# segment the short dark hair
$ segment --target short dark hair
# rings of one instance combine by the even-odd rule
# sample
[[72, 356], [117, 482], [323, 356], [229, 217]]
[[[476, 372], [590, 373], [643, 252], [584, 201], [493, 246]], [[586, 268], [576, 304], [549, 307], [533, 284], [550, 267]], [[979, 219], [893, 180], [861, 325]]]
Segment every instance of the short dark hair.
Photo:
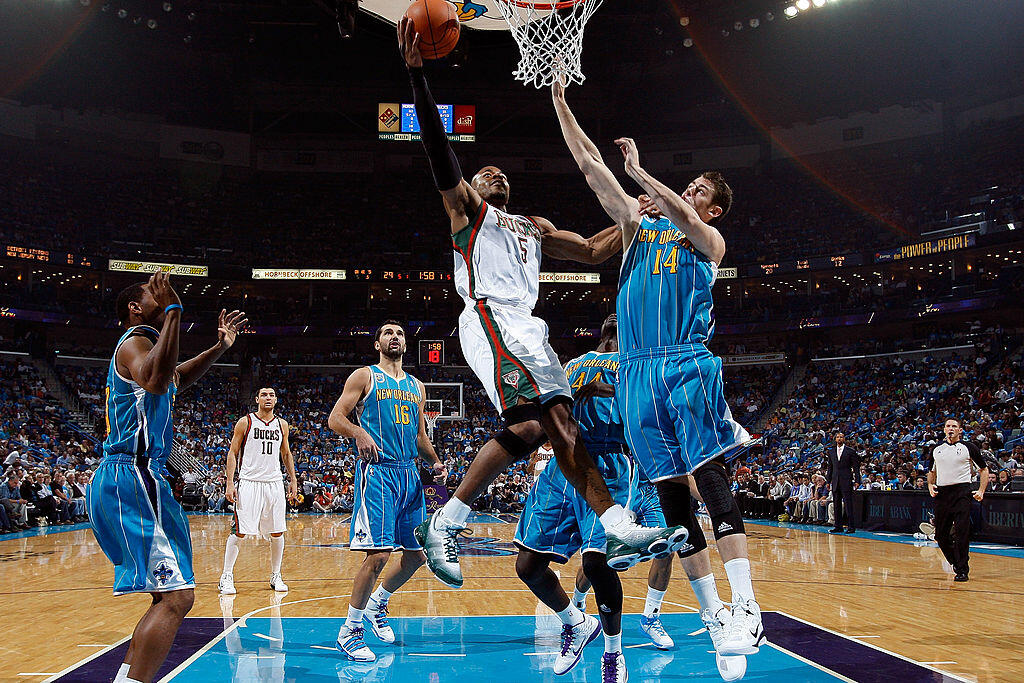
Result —
[[385, 327], [390, 325], [394, 326], [398, 326], [404, 330], [404, 325], [400, 322], [396, 320], [392, 319], [388, 319], [381, 324], [376, 331], [375, 336], [375, 342], [379, 342], [382, 332]]
[[955, 421], [962, 430], [963, 426], [962, 420], [959, 417], [949, 416], [944, 420], [944, 424], [949, 421]]
[[276, 390], [274, 387], [268, 386], [262, 386], [257, 389], [256, 396], [257, 398], [263, 389], [268, 389], [274, 392], [274, 393], [276, 397]]
[[116, 302], [116, 312], [119, 322], [123, 324], [127, 324], [129, 317], [129, 304], [132, 302], [140, 303], [143, 295], [144, 282], [137, 282], [123, 289], [118, 295]]
[[712, 199], [713, 204], [720, 206], [722, 210], [722, 214], [716, 218], [718, 219], [722, 218], [729, 213], [733, 202], [733, 192], [721, 173], [717, 171], [706, 171], [701, 174], [701, 177], [709, 181], [712, 185], [714, 192]]

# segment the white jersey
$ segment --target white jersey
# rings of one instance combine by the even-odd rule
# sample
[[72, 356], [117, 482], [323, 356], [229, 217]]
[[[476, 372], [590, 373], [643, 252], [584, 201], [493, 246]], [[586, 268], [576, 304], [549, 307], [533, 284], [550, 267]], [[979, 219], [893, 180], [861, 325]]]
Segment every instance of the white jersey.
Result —
[[536, 222], [529, 217], [509, 214], [483, 202], [478, 214], [470, 218], [470, 223], [461, 231], [452, 235], [455, 266], [455, 282], [457, 291], [470, 306], [474, 300], [486, 299], [491, 302], [533, 309], [538, 298], [542, 233]]
[[283, 480], [280, 454], [283, 441], [283, 431], [280, 418], [275, 416], [270, 422], [264, 422], [253, 412], [246, 416], [248, 427], [241, 451], [241, 459], [238, 472], [239, 480], [270, 482]]

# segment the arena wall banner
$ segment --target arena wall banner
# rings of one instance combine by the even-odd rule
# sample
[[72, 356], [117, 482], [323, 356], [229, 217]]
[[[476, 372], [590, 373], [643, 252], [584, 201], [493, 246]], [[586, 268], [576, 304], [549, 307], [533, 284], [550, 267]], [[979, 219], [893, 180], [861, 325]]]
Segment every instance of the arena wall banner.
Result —
[[966, 234], [907, 245], [900, 247], [876, 252], [874, 261], [878, 263], [894, 261], [948, 252], [975, 246], [977, 238], [975, 234]]
[[750, 354], [739, 354], [722, 356], [723, 365], [730, 366], [757, 365], [785, 363], [785, 354], [781, 352], [772, 352], [774, 353]]
[[719, 268], [717, 274], [716, 279], [720, 280], [725, 279], [734, 279], [738, 277], [738, 267], [727, 267], [725, 268]]
[[449, 494], [445, 486], [438, 484], [424, 484], [423, 487], [425, 498], [427, 514], [431, 514], [442, 507], [449, 500]]
[[347, 280], [347, 274], [346, 270], [330, 269], [254, 269], [252, 271], [252, 279], [291, 280]]
[[584, 284], [600, 284], [601, 278], [599, 273], [569, 272], [541, 272], [539, 280], [542, 283]]
[[108, 259], [108, 270], [119, 272], [154, 273], [162, 271], [172, 275], [195, 277], [209, 277], [209, 267], [206, 266], [135, 261]]
[[[931, 522], [934, 511], [934, 500], [924, 491], [856, 491], [853, 514], [857, 528], [908, 533], [918, 532], [920, 522]], [[981, 503], [972, 503], [972, 540], [1019, 545], [1024, 545], [1024, 495], [1013, 493], [998, 493], [988, 492]]]

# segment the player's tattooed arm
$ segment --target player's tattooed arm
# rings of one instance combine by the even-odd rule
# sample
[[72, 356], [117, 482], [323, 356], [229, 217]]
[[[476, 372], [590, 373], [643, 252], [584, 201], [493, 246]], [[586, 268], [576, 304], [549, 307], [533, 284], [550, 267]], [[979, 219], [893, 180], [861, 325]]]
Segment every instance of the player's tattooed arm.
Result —
[[375, 462], [379, 456], [379, 447], [365, 429], [354, 423], [348, 417], [362, 398], [366, 396], [371, 387], [371, 376], [369, 367], [363, 367], [358, 369], [347, 379], [342, 393], [332, 410], [328, 418], [328, 427], [333, 431], [341, 436], [354, 439], [356, 444], [359, 457], [368, 462]]
[[589, 264], [601, 264], [620, 251], [623, 246], [619, 226], [611, 226], [589, 238], [585, 238], [574, 232], [558, 229], [547, 219], [535, 216], [531, 218], [540, 230], [542, 237], [541, 241], [543, 254], [555, 258]]
[[293, 455], [290, 446], [289, 436], [290, 434], [290, 426], [286, 420], [281, 419], [282, 435], [281, 457], [288, 476], [288, 482], [287, 496], [289, 500], [294, 500], [298, 494], [297, 478], [295, 470]]
[[552, 97], [555, 109], [565, 141], [577, 164], [608, 215], [622, 230], [622, 242], [624, 247], [631, 242], [639, 224], [639, 201], [628, 195], [605, 163], [597, 147], [581, 128], [565, 99], [565, 89], [563, 84], [557, 81], [552, 86]]
[[426, 391], [422, 382], [416, 380], [420, 392], [418, 433], [417, 437], [417, 450], [420, 457], [430, 468], [436, 483], [443, 483], [448, 475], [447, 469], [439, 457], [427, 433], [425, 416], [424, 412]]
[[635, 141], [630, 138], [619, 138], [615, 142], [623, 153], [626, 171], [644, 190], [659, 208], [686, 236], [697, 250], [717, 264], [724, 258], [726, 247], [724, 239], [716, 228], [704, 222], [693, 207], [670, 188], [653, 177], [640, 166], [639, 155]]

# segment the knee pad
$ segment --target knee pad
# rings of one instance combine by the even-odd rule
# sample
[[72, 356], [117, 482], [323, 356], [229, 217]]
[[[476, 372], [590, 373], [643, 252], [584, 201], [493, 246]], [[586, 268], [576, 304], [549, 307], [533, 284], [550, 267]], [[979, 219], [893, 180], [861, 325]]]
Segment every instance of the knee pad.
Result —
[[502, 417], [505, 421], [506, 425], [509, 426], [531, 421], [535, 421], [540, 425], [541, 417], [541, 411], [539, 405], [534, 402], [530, 402], [517, 405], [507, 409], [502, 413]]
[[573, 398], [560, 394], [551, 398], [544, 403], [542, 407], [545, 412], [560, 404], [564, 404], [568, 406], [571, 414], [574, 403]]
[[676, 552], [681, 559], [698, 553], [707, 548], [706, 539], [695, 514], [695, 502], [692, 498], [688, 484], [667, 480], [655, 483], [667, 524], [672, 526], [681, 525], [685, 527], [689, 533], [688, 545]]
[[693, 474], [699, 493], [703, 499], [712, 523], [713, 530], [716, 540], [728, 535], [745, 533], [743, 521], [735, 500], [730, 491], [727, 472], [725, 466], [722, 462], [715, 460], [700, 467]]

